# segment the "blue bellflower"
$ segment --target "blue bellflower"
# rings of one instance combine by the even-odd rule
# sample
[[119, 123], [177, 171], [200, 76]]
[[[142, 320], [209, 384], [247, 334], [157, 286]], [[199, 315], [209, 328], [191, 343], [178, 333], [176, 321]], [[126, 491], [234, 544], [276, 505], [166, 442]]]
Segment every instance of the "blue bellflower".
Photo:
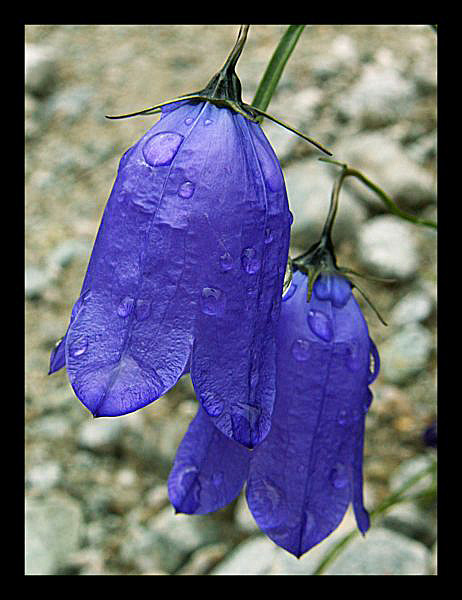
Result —
[[340, 523], [348, 507], [352, 503], [359, 530], [363, 533], [369, 528], [368, 514], [363, 504], [362, 489], [362, 463], [365, 417], [372, 400], [369, 386], [378, 375], [379, 359], [376, 348], [369, 336], [367, 325], [347, 279], [336, 275], [321, 275], [315, 283], [311, 300], [307, 302], [308, 276], [298, 270], [283, 300], [277, 331], [277, 392], [271, 430], [265, 440], [251, 452], [220, 433], [200, 407], [179, 447], [168, 482], [169, 498], [177, 511], [192, 514], [203, 514], [223, 508], [237, 496], [246, 482], [246, 496], [249, 507], [259, 527], [277, 544], [298, 557], [329, 535]]
[[281, 166], [253, 113], [241, 109], [240, 84], [233, 68], [243, 46], [242, 35], [224, 67], [200, 94], [193, 94], [162, 105], [162, 117], [121, 159], [117, 176], [102, 219], [79, 298], [73, 308], [67, 333], [53, 350], [50, 362], [50, 374], [65, 366], [75, 394], [95, 416], [117, 416], [140, 409], [166, 393], [188, 369], [197, 395], [205, 412], [221, 432], [248, 447], [255, 447], [269, 432], [276, 387], [276, 359], [275, 332], [288, 253], [291, 218]]
[[276, 334], [277, 352], [276, 400], [270, 433], [252, 452], [219, 433], [201, 407], [179, 447], [168, 482], [169, 498], [177, 511], [192, 514], [203, 514], [222, 508], [237, 496], [246, 482], [246, 501], [259, 527], [278, 545], [298, 557], [323, 540], [340, 524], [348, 507], [352, 504], [359, 530], [364, 534], [369, 529], [369, 517], [363, 502], [363, 477], [362, 472], [365, 419], [373, 398], [369, 386], [379, 374], [380, 362], [378, 352], [369, 335], [367, 324], [352, 291], [353, 284], [343, 275], [349, 270], [337, 266], [331, 238], [331, 232], [337, 208], [341, 179], [334, 185], [329, 213], [320, 240], [305, 253], [290, 262], [294, 270], [290, 286], [282, 298], [282, 306]]

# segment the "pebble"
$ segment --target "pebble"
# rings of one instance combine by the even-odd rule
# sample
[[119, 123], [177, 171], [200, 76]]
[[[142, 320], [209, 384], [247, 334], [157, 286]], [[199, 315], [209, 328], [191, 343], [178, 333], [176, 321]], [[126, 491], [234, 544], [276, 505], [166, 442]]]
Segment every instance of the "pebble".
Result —
[[79, 445], [83, 448], [95, 451], [103, 451], [112, 446], [119, 438], [124, 427], [123, 418], [115, 417], [101, 418], [85, 421], [81, 427], [77, 437]]
[[44, 498], [26, 498], [26, 575], [55, 575], [61, 569], [70, 563], [72, 554], [79, 546], [82, 530], [82, 516], [79, 503], [65, 495], [57, 495]]
[[424, 291], [416, 290], [408, 293], [395, 305], [390, 315], [390, 323], [397, 326], [402, 326], [411, 323], [423, 321], [429, 317], [433, 308], [433, 303], [431, 297]]
[[359, 537], [354, 539], [349, 545], [347, 551], [341, 553], [327, 568], [323, 574], [327, 575], [428, 575], [431, 557], [430, 553], [424, 545], [395, 532], [382, 528], [376, 527], [370, 529], [364, 538]]
[[373, 218], [360, 225], [357, 236], [357, 255], [367, 272], [373, 275], [386, 278], [393, 278], [401, 281], [409, 279], [415, 276], [419, 265], [418, 245], [413, 232], [414, 225], [402, 221], [392, 215], [382, 215]]
[[357, 80], [338, 101], [337, 110], [343, 119], [356, 121], [360, 127], [367, 128], [382, 127], [399, 119], [405, 118], [412, 110], [412, 102], [415, 97], [415, 87], [412, 82], [402, 77], [395, 67], [371, 63], [364, 66], [361, 74]]
[[380, 348], [381, 366], [381, 374], [385, 381], [396, 384], [405, 384], [414, 376], [427, 367], [433, 345], [431, 332], [419, 323], [411, 323], [402, 327], [398, 332], [393, 334], [382, 343]]
[[40, 97], [48, 95], [53, 89], [56, 83], [57, 60], [54, 51], [50, 47], [37, 44], [26, 44], [25, 49], [25, 83], [26, 91]]

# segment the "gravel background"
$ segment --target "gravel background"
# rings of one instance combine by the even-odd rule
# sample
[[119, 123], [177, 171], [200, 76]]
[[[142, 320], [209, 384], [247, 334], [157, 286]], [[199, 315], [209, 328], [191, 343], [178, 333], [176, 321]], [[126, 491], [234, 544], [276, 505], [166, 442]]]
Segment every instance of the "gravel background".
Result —
[[[25, 27], [26, 61], [26, 284], [26, 574], [311, 574], [330, 545], [353, 524], [349, 512], [338, 530], [298, 562], [258, 532], [241, 497], [221, 512], [203, 517], [175, 516], [166, 496], [166, 480], [178, 444], [196, 410], [194, 392], [186, 377], [168, 395], [129, 417], [93, 419], [75, 397], [64, 371], [47, 377], [50, 349], [65, 332], [72, 305], [79, 292], [97, 229], [123, 152], [151, 126], [156, 116], [109, 122], [103, 115], [130, 112], [203, 87], [223, 63], [234, 42], [238, 25], [35, 25]], [[326, 144], [337, 160], [348, 162], [383, 187], [404, 209], [426, 218], [436, 218], [436, 35], [429, 26], [319, 26], [307, 26], [286, 68], [268, 111]], [[372, 275], [394, 277], [395, 284], [362, 283], [389, 325], [385, 328], [358, 295], [382, 359], [382, 372], [373, 387], [374, 400], [368, 416], [365, 455], [366, 504], [371, 510], [407, 476], [434, 459], [434, 450], [425, 447], [421, 436], [436, 414], [436, 232], [392, 217], [365, 187], [351, 180], [344, 187], [335, 233], [339, 263]], [[359, 538], [329, 568], [329, 574], [432, 574], [436, 567], [435, 493], [426, 493], [424, 501], [403, 503], [375, 523], [364, 540]], [[320, 153], [285, 130], [267, 122], [264, 127], [282, 161], [294, 220], [292, 257], [315, 241], [325, 216], [336, 168], [318, 161]], [[285, 25], [254, 25], [238, 66], [245, 101], [249, 103]], [[430, 490], [433, 482], [425, 480], [422, 490]]]

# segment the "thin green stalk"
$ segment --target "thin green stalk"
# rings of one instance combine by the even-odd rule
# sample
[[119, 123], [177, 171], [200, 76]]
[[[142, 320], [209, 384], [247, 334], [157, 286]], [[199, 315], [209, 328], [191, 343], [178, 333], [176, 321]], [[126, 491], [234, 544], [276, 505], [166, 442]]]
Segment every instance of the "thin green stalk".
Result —
[[289, 25], [286, 31], [282, 37], [267, 67], [261, 80], [251, 105], [259, 109], [265, 111], [269, 104], [286, 64], [296, 45], [305, 25]]
[[437, 224], [433, 221], [420, 218], [409, 214], [399, 208], [395, 203], [378, 185], [374, 183], [358, 170], [350, 167], [346, 164], [331, 159], [321, 158], [319, 160], [333, 164], [334, 164], [343, 168], [344, 176], [353, 176], [357, 178], [378, 195], [391, 213], [400, 218], [411, 222], [415, 224], [426, 226], [437, 230]]

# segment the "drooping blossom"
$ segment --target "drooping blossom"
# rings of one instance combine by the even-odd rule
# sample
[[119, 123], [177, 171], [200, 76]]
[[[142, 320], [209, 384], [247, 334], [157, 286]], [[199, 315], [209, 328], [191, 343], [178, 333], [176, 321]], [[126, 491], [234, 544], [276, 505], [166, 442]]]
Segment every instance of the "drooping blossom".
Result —
[[106, 206], [80, 294], [74, 306], [66, 334], [51, 354], [50, 373], [65, 366], [76, 395], [95, 416], [113, 416], [132, 412], [152, 402], [171, 389], [189, 366], [197, 397], [219, 431], [248, 447], [255, 447], [269, 431], [275, 396], [276, 359], [275, 334], [288, 249], [291, 219], [282, 171], [277, 159], [259, 124], [240, 108], [240, 84], [234, 71], [236, 52], [206, 89], [208, 101], [197, 100], [196, 95], [162, 106], [162, 118], [122, 157], [113, 189]]
[[270, 433], [256, 449], [249, 451], [220, 433], [200, 407], [179, 448], [168, 482], [170, 499], [177, 511], [192, 514], [203, 514], [221, 509], [238, 495], [247, 480], [246, 495], [249, 507], [259, 527], [277, 544], [299, 557], [329, 535], [340, 523], [350, 503], [353, 507], [359, 529], [363, 534], [369, 527], [368, 514], [363, 504], [362, 464], [365, 418], [372, 399], [369, 387], [379, 372], [379, 357], [360, 308], [351, 291], [351, 285], [345, 278], [335, 275], [320, 276], [314, 285], [312, 297], [307, 303], [308, 277], [296, 270], [291, 286], [283, 299], [277, 334], [278, 355], [277, 364], [277, 394]]

